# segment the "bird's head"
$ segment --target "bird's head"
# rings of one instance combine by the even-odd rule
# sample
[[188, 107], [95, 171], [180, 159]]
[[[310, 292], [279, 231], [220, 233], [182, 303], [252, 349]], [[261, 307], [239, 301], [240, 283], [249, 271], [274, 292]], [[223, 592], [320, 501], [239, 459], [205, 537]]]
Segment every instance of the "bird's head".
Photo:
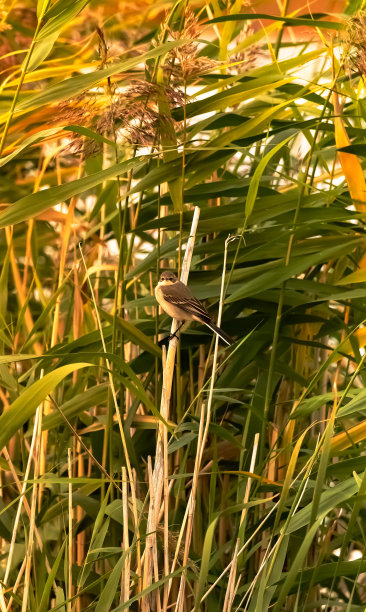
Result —
[[161, 277], [160, 275], [159, 285], [168, 285], [176, 283], [178, 279], [177, 278], [173, 272], [168, 270], [169, 271], [166, 271], [162, 272]]

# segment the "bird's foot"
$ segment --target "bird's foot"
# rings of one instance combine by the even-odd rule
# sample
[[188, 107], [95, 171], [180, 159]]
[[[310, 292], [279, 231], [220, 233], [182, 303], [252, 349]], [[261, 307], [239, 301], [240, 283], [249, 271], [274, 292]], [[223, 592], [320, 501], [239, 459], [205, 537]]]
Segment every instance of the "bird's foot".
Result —
[[158, 342], [158, 346], [168, 346], [169, 343], [174, 337], [178, 339], [178, 336], [175, 334], [171, 334], [167, 336], [159, 341]]
[[179, 336], [177, 334], [184, 324], [184, 321], [180, 323], [180, 324], [175, 331], [175, 332], [170, 334], [158, 342], [158, 344], [159, 346], [166, 345], [174, 338], [176, 338], [178, 340], [179, 340]]
[[168, 336], [168, 341], [172, 340], [174, 338], [179, 339], [179, 336], [177, 335], [178, 329], [176, 331]]
[[160, 346], [167, 346], [172, 339], [175, 338], [178, 340], [179, 340], [179, 335], [178, 337], [177, 333], [179, 330], [178, 328], [174, 333], [170, 334], [164, 338], [159, 341], [158, 344]]

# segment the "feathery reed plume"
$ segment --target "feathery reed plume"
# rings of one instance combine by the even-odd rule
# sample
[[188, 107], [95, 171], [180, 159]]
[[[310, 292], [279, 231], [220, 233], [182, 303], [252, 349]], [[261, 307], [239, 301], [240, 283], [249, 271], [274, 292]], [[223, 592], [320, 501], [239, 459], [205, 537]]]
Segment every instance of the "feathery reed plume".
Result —
[[[61, 117], [63, 122], [74, 123], [91, 129], [104, 136], [111, 137], [116, 136], [118, 144], [125, 142], [132, 145], [143, 146], [152, 146], [158, 142], [157, 136], [160, 130], [160, 116], [157, 102], [159, 91], [158, 86], [152, 83], [135, 79], [127, 89], [118, 90], [112, 87], [112, 95], [109, 99], [104, 93], [98, 96], [93, 92], [87, 92], [66, 101], [58, 106], [58, 124]], [[85, 158], [100, 151], [101, 145], [95, 141], [86, 137], [74, 136], [65, 152], [81, 153]], [[176, 88], [169, 86], [165, 90], [165, 94], [171, 109], [181, 106], [184, 101], [184, 93]], [[178, 130], [178, 123], [174, 121], [176, 125]]]
[[346, 71], [355, 70], [360, 72], [365, 79], [366, 73], [366, 11], [360, 11], [348, 21], [347, 27], [343, 35], [343, 39], [345, 47], [345, 61]]
[[167, 29], [172, 40], [185, 39], [190, 41], [171, 50], [164, 65], [164, 70], [172, 79], [172, 83], [177, 86], [195, 78], [205, 72], [211, 70], [217, 66], [218, 62], [208, 57], [199, 55], [200, 51], [200, 47], [198, 39], [202, 32], [202, 27], [199, 22], [197, 17], [189, 6], [185, 9], [184, 20], [184, 25], [182, 30], [176, 31], [168, 27]]
[[[63, 122], [75, 123], [91, 129], [104, 136], [109, 137], [121, 144], [125, 143], [135, 146], [154, 147], [158, 145], [164, 119], [159, 111], [159, 85], [148, 80], [134, 79], [127, 88], [118, 88], [108, 79], [110, 95], [98, 94], [93, 91], [87, 91], [58, 105], [58, 123], [61, 116]], [[192, 9], [188, 7], [185, 12], [184, 26], [182, 32], [166, 27], [171, 40], [186, 39], [190, 41], [171, 50], [163, 67], [169, 83], [164, 87], [164, 94], [171, 110], [185, 104], [185, 93], [181, 88], [204, 72], [216, 66], [217, 62], [207, 57], [200, 56], [200, 46], [198, 40], [202, 29]], [[102, 147], [99, 143], [84, 136], [77, 135], [72, 138], [64, 153], [79, 153], [84, 158], [99, 152]], [[101, 68], [114, 61], [114, 56], [101, 28], [97, 26], [98, 42], [98, 52]], [[176, 132], [179, 132], [180, 123], [170, 117]], [[154, 79], [146, 66], [147, 79]]]
[[239, 74], [247, 72], [256, 67], [259, 61], [263, 59], [267, 54], [263, 49], [261, 43], [256, 43], [242, 49], [239, 49], [246, 39], [254, 33], [253, 29], [247, 22], [241, 30], [235, 40], [236, 48], [235, 46], [233, 55], [229, 59], [230, 63], [235, 64], [229, 68], [229, 69], [232, 74]]

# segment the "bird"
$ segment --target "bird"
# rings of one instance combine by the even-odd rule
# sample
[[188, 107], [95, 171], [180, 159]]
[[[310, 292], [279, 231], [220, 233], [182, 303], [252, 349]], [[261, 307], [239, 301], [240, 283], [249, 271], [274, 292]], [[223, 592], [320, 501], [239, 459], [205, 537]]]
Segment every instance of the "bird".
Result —
[[229, 335], [216, 325], [213, 322], [208, 312], [201, 302], [196, 298], [185, 284], [178, 280], [176, 276], [171, 270], [163, 271], [155, 288], [155, 296], [157, 301], [165, 312], [171, 317], [181, 322], [174, 335], [169, 336], [169, 340], [176, 335], [176, 334], [186, 321], [197, 321], [204, 324], [214, 332], [228, 345], [232, 345], [234, 341]]

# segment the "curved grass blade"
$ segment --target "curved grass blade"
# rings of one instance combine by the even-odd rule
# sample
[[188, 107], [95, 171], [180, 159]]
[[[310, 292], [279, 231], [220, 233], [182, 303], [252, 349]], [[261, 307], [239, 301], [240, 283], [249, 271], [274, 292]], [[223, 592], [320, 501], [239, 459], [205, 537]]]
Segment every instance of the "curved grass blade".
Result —
[[76, 363], [63, 366], [47, 374], [41, 379], [35, 382], [22, 393], [0, 417], [0, 448], [4, 447], [15, 433], [33, 416], [37, 408], [63, 379], [69, 374], [75, 371], [90, 365], [86, 363]]

